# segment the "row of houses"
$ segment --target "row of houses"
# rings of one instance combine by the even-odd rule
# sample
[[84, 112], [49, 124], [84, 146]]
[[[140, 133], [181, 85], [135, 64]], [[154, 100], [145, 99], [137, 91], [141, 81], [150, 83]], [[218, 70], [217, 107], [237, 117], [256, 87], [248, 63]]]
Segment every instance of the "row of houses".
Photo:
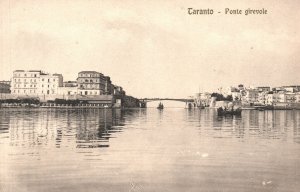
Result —
[[240, 100], [245, 105], [253, 106], [254, 105], [273, 105], [277, 103], [300, 103], [300, 86], [289, 86], [275, 87], [273, 88], [266, 86], [262, 87], [252, 87], [246, 88], [242, 87], [236, 88], [232, 87], [230, 92], [227, 92], [228, 95], [232, 95], [233, 100]]
[[[224, 99], [230, 97], [234, 101], [241, 101], [243, 106], [266, 105], [274, 105], [282, 103], [300, 103], [300, 86], [297, 85], [293, 86], [286, 86], [276, 87], [272, 88], [268, 86], [254, 87], [247, 87], [247, 88], [242, 85], [238, 85], [237, 87], [229, 87], [225, 89], [222, 88], [218, 89], [218, 93], [224, 95]], [[199, 105], [206, 106], [210, 105], [212, 100], [211, 97], [212, 93], [205, 92], [203, 93], [197, 93], [195, 97], [195, 102]]]
[[99, 72], [93, 71], [83, 71], [79, 72], [76, 81], [69, 81], [63, 82], [63, 74], [52, 74], [44, 72], [40, 70], [15, 70], [11, 79], [11, 81], [0, 81], [0, 93], [9, 93], [13, 95], [22, 96], [27, 96], [50, 95], [68, 95], [72, 96], [77, 95], [87, 96], [106, 95], [125, 95], [125, 92], [122, 87], [114, 85], [111, 80], [109, 76], [106, 76]]

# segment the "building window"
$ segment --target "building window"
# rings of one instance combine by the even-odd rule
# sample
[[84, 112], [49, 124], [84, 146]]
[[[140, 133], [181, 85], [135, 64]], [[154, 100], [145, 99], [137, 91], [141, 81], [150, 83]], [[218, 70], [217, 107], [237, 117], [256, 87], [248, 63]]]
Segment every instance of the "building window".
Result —
[[37, 77], [36, 73], [35, 75], [34, 73], [34, 77]]
[[50, 79], [48, 79], [48, 82], [50, 82]]

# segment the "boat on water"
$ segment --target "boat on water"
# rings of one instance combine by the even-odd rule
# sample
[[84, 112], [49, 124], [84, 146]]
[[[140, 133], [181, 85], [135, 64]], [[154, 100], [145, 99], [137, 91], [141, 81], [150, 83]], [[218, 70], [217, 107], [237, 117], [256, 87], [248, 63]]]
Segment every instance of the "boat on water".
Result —
[[224, 110], [222, 107], [219, 107], [217, 110], [218, 116], [234, 115], [240, 116], [242, 111], [242, 110], [241, 108], [235, 109], [231, 108], [233, 109], [229, 109], [231, 110], [225, 108]]
[[220, 101], [219, 103], [218, 101], [218, 105], [217, 112], [218, 116], [234, 115], [239, 116], [241, 115], [242, 109], [239, 102], [222, 101]]
[[157, 108], [158, 109], [163, 109], [164, 107], [164, 105], [160, 102]]

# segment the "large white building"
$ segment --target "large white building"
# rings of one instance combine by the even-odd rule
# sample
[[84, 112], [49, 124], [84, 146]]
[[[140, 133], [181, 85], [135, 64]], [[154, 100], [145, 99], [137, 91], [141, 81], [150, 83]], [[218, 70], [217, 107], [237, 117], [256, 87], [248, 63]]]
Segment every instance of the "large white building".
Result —
[[63, 84], [63, 76], [60, 74], [50, 74], [43, 72], [39, 70], [31, 70], [27, 71], [23, 70], [16, 70], [13, 72], [13, 76], [11, 84], [11, 93], [17, 95], [48, 95], [57, 94], [59, 86], [60, 88]]
[[40, 94], [50, 95], [53, 94], [58, 94], [58, 87], [62, 87], [63, 85], [63, 78], [61, 74], [44, 74], [40, 76]]

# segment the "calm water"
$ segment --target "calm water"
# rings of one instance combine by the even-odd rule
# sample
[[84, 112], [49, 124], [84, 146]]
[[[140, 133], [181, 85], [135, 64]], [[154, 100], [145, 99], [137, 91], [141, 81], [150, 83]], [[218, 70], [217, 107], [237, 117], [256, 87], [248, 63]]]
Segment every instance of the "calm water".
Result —
[[35, 110], [5, 109], [0, 109], [0, 192], [31, 191], [29, 192], [56, 191], [160, 191], [221, 191], [235, 192], [246, 191], [300, 191], [300, 111], [243, 111], [241, 118], [233, 117], [217, 118], [215, 110], [190, 110], [179, 108], [167, 108], [162, 111], [152, 108], [145, 109], [123, 110], [61, 110], [39, 109]]

